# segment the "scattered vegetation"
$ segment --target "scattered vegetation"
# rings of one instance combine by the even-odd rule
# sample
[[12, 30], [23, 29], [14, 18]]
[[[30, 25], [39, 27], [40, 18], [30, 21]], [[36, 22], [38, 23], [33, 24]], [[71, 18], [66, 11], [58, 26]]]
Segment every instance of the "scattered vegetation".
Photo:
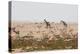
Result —
[[[69, 25], [65, 24], [65, 21], [64, 23], [65, 25], [60, 28], [59, 26], [62, 24], [59, 24], [57, 25], [53, 23], [54, 25], [55, 26], [48, 25], [48, 24], [45, 26], [50, 26], [50, 28], [48, 27], [46, 28], [40, 25], [37, 24], [39, 23], [34, 23], [34, 25], [39, 25], [35, 27], [35, 26], [33, 26], [30, 28], [28, 29], [31, 29], [33, 27], [34, 27], [34, 29], [35, 30], [32, 30], [25, 33], [28, 33], [24, 36], [22, 36], [20, 35], [21, 31], [19, 31], [19, 33], [14, 36], [10, 37], [12, 38], [11, 43], [12, 41], [12, 50], [15, 50], [13, 52], [17, 51], [14, 49], [20, 49], [19, 53], [20, 52], [23, 52], [21, 51], [25, 52], [34, 51], [49, 50], [64, 49], [77, 49], [78, 47], [78, 36], [77, 38], [78, 33], [77, 32], [73, 33], [75, 30], [73, 29], [74, 30], [69, 30], [72, 28], [66, 27]], [[35, 29], [35, 28], [38, 28], [38, 30]], [[44, 30], [42, 30], [43, 27]], [[33, 34], [37, 33], [36, 34], [36, 35]], [[15, 31], [16, 33], [16, 28]], [[25, 27], [24, 25], [23, 27]], [[14, 37], [16, 38], [13, 38]]]

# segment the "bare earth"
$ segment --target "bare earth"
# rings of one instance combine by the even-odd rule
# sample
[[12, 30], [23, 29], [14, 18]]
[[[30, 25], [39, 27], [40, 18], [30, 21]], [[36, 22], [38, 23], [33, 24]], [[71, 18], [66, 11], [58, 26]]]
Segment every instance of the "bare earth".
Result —
[[[77, 46], [78, 30], [78, 25], [75, 23], [67, 23], [68, 26], [66, 27], [60, 23], [56, 23], [52, 22], [49, 24], [51, 24], [51, 28], [46, 28], [46, 24], [43, 22], [37, 22], [33, 23], [29, 22], [12, 22], [11, 28], [15, 28], [16, 31], [19, 31], [19, 34], [15, 33], [12, 29], [11, 32], [11, 36], [13, 41], [14, 40], [12, 43], [12, 47], [14, 47], [11, 49], [21, 49], [21, 51], [18, 50], [17, 52], [20, 51], [18, 52], [24, 51], [22, 52], [28, 51], [43, 50], [49, 50], [53, 49], [51, 50], [58, 49], [75, 49], [79, 46]], [[18, 37], [20, 41], [21, 40], [22, 40], [22, 42], [20, 42], [20, 44], [17, 44], [18, 46], [15, 47], [16, 43], [18, 43], [19, 43], [19, 41], [18, 42], [16, 41], [17, 39]], [[29, 42], [27, 45], [26, 40]], [[57, 42], [61, 40], [63, 42]], [[32, 39], [33, 40], [32, 43], [31, 41]], [[23, 42], [23, 40], [24, 40], [26, 41]], [[29, 45], [30, 41], [31, 43], [31, 45], [30, 43]], [[24, 44], [22, 45], [21, 45], [22, 43]], [[62, 45], [59, 44], [63, 43], [62, 44]], [[67, 44], [71, 43], [70, 44], [70, 45]], [[20, 47], [18, 47], [19, 45], [20, 45]], [[16, 52], [16, 50], [13, 51]], [[29, 36], [31, 37], [28, 37]], [[46, 44], [43, 44], [44, 43]]]

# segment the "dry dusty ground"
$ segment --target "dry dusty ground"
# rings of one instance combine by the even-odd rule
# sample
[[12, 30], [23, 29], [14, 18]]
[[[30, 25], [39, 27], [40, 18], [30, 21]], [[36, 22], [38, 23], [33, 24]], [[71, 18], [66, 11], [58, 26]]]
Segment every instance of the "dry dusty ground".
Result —
[[[19, 51], [20, 52], [35, 51], [40, 50], [38, 51], [43, 50], [47, 50], [62, 49], [74, 49], [78, 48], [77, 44], [78, 32], [78, 25], [75, 23], [67, 23], [68, 26], [66, 27], [62, 24], [61, 23], [57, 23], [51, 22], [50, 25], [51, 23], [51, 28], [46, 28], [46, 24], [43, 22], [30, 23], [28, 22], [12, 22], [11, 26], [11, 30], [12, 44], [12, 49], [14, 49], [13, 52]], [[15, 33], [12, 29], [13, 28], [15, 27], [15, 31], [19, 31], [19, 33]], [[17, 51], [18, 50], [15, 49], [22, 49]]]

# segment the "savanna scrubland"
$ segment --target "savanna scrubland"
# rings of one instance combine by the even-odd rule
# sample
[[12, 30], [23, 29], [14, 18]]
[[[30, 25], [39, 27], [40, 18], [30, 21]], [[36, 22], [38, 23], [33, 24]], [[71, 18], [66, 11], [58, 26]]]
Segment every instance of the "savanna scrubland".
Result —
[[67, 25], [66, 27], [62, 22], [56, 23], [57, 22], [52, 22], [48, 23], [51, 25], [48, 25], [44, 22], [12, 22], [11, 27], [11, 32], [10, 37], [11, 35], [11, 41], [12, 45], [11, 43], [12, 49], [11, 47], [12, 52], [24, 52], [35, 51], [50, 50], [60, 50], [58, 49], [62, 50], [66, 49], [64, 50], [69, 49], [77, 49], [78, 47], [78, 24], [76, 23], [66, 23]]

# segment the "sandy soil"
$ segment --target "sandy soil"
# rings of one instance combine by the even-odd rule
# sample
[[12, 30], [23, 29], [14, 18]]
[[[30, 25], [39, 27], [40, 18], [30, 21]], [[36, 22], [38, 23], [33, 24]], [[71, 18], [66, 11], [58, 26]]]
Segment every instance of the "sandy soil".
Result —
[[[40, 23], [42, 22], [37, 23], [23, 22], [12, 22], [12, 27], [10, 28], [14, 28], [15, 26], [16, 30], [16, 31], [20, 31], [19, 37], [20, 35], [20, 37], [27, 36], [27, 35], [34, 36], [36, 38], [42, 38], [43, 36], [43, 35], [47, 34], [45, 35], [51, 36], [58, 35], [62, 35], [62, 32], [66, 30], [65, 34], [66, 33], [69, 33], [67, 34], [73, 33], [71, 34], [76, 35], [78, 31], [78, 25], [75, 23], [68, 23], [68, 24], [67, 28], [63, 27], [65, 26], [60, 23], [49, 23], [51, 24], [51, 28], [46, 28], [46, 24], [44, 22]], [[14, 37], [18, 35], [14, 34], [16, 33], [12, 31], [12, 36]]]

